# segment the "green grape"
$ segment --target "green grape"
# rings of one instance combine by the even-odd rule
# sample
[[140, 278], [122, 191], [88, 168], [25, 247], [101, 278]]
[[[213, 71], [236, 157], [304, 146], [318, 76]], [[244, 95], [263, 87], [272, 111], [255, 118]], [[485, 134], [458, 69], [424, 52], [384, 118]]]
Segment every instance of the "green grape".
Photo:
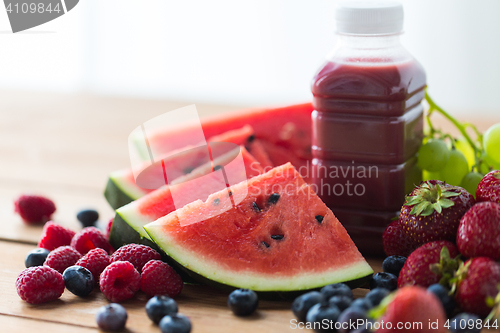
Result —
[[481, 157], [482, 163], [480, 164], [479, 171], [484, 174], [488, 173], [492, 170], [500, 170], [500, 164], [495, 161], [488, 155], [484, 152], [481, 155]]
[[464, 155], [458, 150], [455, 149], [450, 151], [448, 161], [444, 167], [444, 168], [440, 170], [441, 179], [447, 183], [452, 185], [459, 186], [461, 183], [465, 175], [469, 172], [469, 168], [468, 163]]
[[467, 191], [475, 197], [476, 192], [478, 184], [482, 180], [483, 176], [483, 174], [476, 172], [470, 172], [463, 178], [461, 183], [460, 186], [467, 190]]
[[437, 180], [441, 179], [441, 176], [439, 172], [432, 172], [425, 170], [423, 170], [423, 176], [422, 180]]
[[470, 145], [467, 140], [463, 137], [459, 137], [455, 142], [455, 145], [456, 149], [462, 152], [466, 158], [468, 162], [470, 169], [476, 163], [475, 161], [475, 157], [474, 150]]
[[489, 128], [485, 133], [483, 137], [483, 143], [486, 154], [495, 162], [500, 164], [500, 123], [497, 123]]
[[443, 140], [437, 139], [431, 139], [421, 146], [418, 152], [418, 165], [422, 170], [433, 171], [440, 171], [447, 163], [450, 156], [450, 152], [446, 144]]

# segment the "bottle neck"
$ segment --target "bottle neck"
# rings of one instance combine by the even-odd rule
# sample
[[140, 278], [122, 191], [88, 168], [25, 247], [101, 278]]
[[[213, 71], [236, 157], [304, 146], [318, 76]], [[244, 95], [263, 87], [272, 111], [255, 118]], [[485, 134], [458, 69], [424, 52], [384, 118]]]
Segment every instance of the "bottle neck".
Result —
[[366, 63], [372, 66], [379, 64], [383, 64], [409, 61], [413, 59], [409, 52], [404, 48], [400, 42], [400, 34], [366, 36], [368, 35], [346, 35], [338, 34], [338, 38], [336, 46], [332, 52], [326, 59], [337, 62], [362, 64]]
[[375, 49], [401, 47], [400, 36], [402, 34], [382, 35], [375, 35], [371, 36], [367, 35], [353, 35], [337, 34], [338, 38], [338, 47], [347, 47], [355, 49], [368, 49], [366, 50]]

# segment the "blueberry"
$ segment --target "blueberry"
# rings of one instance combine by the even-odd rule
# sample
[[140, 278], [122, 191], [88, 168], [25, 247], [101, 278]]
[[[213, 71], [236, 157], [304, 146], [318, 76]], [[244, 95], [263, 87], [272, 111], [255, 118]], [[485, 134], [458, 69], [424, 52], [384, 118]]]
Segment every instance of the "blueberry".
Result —
[[382, 266], [384, 272], [394, 274], [392, 275], [398, 276], [405, 263], [407, 258], [403, 256], [401, 256], [393, 255], [388, 257], [383, 261]]
[[[356, 329], [363, 328], [358, 326], [358, 323], [361, 324], [361, 320], [365, 324], [368, 319], [365, 311], [357, 307], [349, 307], [343, 311], [340, 315], [338, 319], [339, 324], [338, 325], [339, 328], [338, 333], [347, 333], [352, 331]], [[364, 329], [364, 324], [363, 327]]]
[[427, 290], [437, 296], [437, 297], [441, 302], [446, 313], [448, 317], [452, 317], [451, 316], [455, 310], [456, 304], [453, 297], [449, 295], [450, 290], [447, 288], [439, 284], [434, 284], [430, 286], [429, 286]]
[[295, 299], [292, 304], [292, 310], [295, 316], [303, 323], [306, 319], [307, 313], [311, 307], [316, 304], [321, 303], [324, 299], [324, 295], [319, 292], [315, 291], [311, 291], [300, 296]]
[[329, 299], [329, 305], [334, 305], [339, 308], [340, 311], [342, 311], [349, 307], [351, 305], [352, 301], [352, 299], [346, 296], [334, 296]]
[[159, 326], [162, 333], [190, 333], [192, 325], [189, 318], [181, 314], [174, 314], [168, 315], [163, 317], [159, 323]]
[[370, 288], [371, 290], [377, 288], [383, 288], [387, 289], [391, 291], [396, 290], [397, 288], [398, 277], [396, 275], [389, 273], [383, 272], [379, 272], [374, 275], [370, 281]]
[[341, 283], [335, 283], [337, 284], [332, 284], [325, 286], [321, 289], [321, 293], [325, 296], [326, 299], [329, 299], [334, 296], [346, 296], [352, 299], [353, 299], [353, 296], [352, 291], [348, 285]]
[[247, 316], [252, 314], [256, 309], [258, 305], [258, 298], [257, 294], [253, 291], [248, 289], [236, 289], [229, 295], [227, 303], [229, 307], [234, 314], [238, 316]]
[[373, 308], [373, 305], [369, 299], [365, 298], [358, 298], [351, 303], [350, 308], [357, 308], [365, 312], [366, 312], [372, 308]]
[[453, 333], [480, 333], [482, 325], [477, 324], [480, 319], [477, 315], [469, 313], [460, 313], [453, 318], [450, 322], [450, 331]]
[[366, 294], [365, 297], [366, 298], [371, 302], [373, 306], [375, 306], [379, 305], [382, 300], [391, 293], [390, 292], [389, 290], [384, 288], [375, 288]]
[[65, 283], [65, 287], [71, 292], [76, 295], [82, 297], [89, 295], [92, 291], [94, 287], [95, 283], [92, 273], [86, 268], [80, 266], [71, 266], [65, 269], [63, 273], [63, 278]]
[[[306, 318], [307, 322], [313, 323], [314, 332], [330, 331], [334, 331], [335, 327], [335, 323], [338, 319], [340, 314], [340, 310], [335, 306], [331, 306], [320, 303], [313, 306], [308, 312]], [[331, 325], [329, 330], [324, 327], [324, 322], [328, 322], [329, 325]]]
[[124, 329], [128, 316], [126, 311], [124, 307], [116, 303], [113, 303], [100, 307], [96, 314], [96, 320], [97, 324], [101, 330], [106, 331], [120, 331]]
[[165, 296], [153, 296], [147, 303], [145, 308], [148, 316], [155, 324], [159, 324], [160, 320], [165, 316], [177, 313], [178, 309], [177, 303], [172, 298]]
[[49, 250], [42, 248], [38, 248], [33, 250], [28, 253], [25, 259], [25, 264], [26, 268], [43, 265], [44, 262], [46, 258], [50, 252]]
[[84, 209], [86, 210], [82, 210], [77, 213], [77, 218], [81, 223], [83, 227], [95, 226], [96, 223], [99, 217], [99, 215], [97, 211], [92, 209]]

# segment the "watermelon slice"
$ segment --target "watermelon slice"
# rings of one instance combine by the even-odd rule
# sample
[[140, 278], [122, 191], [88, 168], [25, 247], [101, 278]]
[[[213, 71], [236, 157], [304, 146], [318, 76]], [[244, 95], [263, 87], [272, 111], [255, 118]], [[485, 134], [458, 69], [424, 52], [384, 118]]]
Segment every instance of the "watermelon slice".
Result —
[[[365, 281], [374, 272], [360, 253], [339, 221], [292, 166], [289, 162], [266, 173], [230, 187], [231, 195], [225, 190], [210, 195], [206, 201], [195, 201], [144, 227], [156, 244], [170, 257], [192, 273], [193, 278], [213, 281], [222, 286], [236, 288], [247, 288], [262, 292], [286, 292], [313, 289], [332, 283], [343, 282], [354, 284]], [[242, 200], [238, 205], [232, 203]]]
[[[277, 108], [254, 109], [236, 113], [219, 115], [203, 120], [201, 124], [206, 140], [210, 140], [213, 136], [248, 125], [252, 126], [255, 132], [255, 137], [270, 144], [285, 148], [289, 154], [301, 159], [311, 159], [312, 126], [311, 114], [314, 108], [311, 103], [300, 104]], [[148, 132], [148, 139], [153, 155], [157, 156], [167, 152], [182, 148], [193, 137], [198, 133], [199, 127], [188, 127], [175, 130]], [[140, 154], [146, 159], [150, 154], [144, 150], [144, 145], [138, 144], [137, 148]]]
[[[151, 192], [154, 189], [147, 189], [137, 185], [134, 175], [134, 170], [130, 169], [126, 169], [113, 172], [109, 177], [105, 190], [104, 195], [111, 207], [114, 209], [121, 207]], [[249, 124], [241, 128], [232, 130], [213, 137], [209, 142], [225, 142], [234, 143], [238, 145], [245, 145], [246, 148], [253, 151], [258, 162], [264, 167], [270, 168], [272, 165], [267, 154], [259, 141], [254, 139], [254, 130]], [[175, 178], [183, 176], [190, 173], [195, 167], [202, 164], [208, 157], [208, 153], [199, 150], [188, 150], [187, 147], [181, 147], [176, 151], [168, 153], [168, 157], [163, 160], [170, 162], [170, 169], [175, 184]], [[138, 166], [137, 169], [141, 170], [149, 163], [145, 162], [144, 165]]]
[[[158, 219], [183, 206], [196, 200], [206, 200], [210, 194], [227, 188], [226, 179], [219, 173], [213, 171], [211, 163], [194, 170], [185, 177], [178, 178], [175, 185], [166, 185], [116, 210], [116, 214], [110, 234], [109, 240], [114, 248], [130, 243], [139, 243], [154, 247], [149, 235], [145, 231], [143, 226]], [[214, 159], [214, 165], [225, 165], [224, 171], [229, 184], [235, 184], [262, 173], [263, 169], [257, 161], [241, 146], [241, 160], [235, 158], [232, 151]], [[240, 160], [244, 164], [245, 170], [241, 169]]]

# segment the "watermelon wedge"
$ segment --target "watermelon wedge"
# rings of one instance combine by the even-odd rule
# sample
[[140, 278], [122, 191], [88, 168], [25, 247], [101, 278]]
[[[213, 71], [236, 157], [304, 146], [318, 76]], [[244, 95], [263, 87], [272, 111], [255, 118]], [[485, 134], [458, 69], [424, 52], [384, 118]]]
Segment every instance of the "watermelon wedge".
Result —
[[[116, 209], [125, 205], [151, 192], [153, 189], [144, 188], [137, 185], [134, 175], [134, 170], [130, 169], [126, 169], [112, 172], [108, 179], [104, 194], [105, 197], [112, 208]], [[255, 137], [253, 128], [249, 125], [240, 128], [228, 131], [213, 137], [209, 142], [227, 142], [239, 145], [245, 145], [246, 149], [253, 151], [257, 161], [261, 164], [263, 168], [271, 168], [272, 166], [269, 157], [263, 148], [261, 143]], [[203, 161], [209, 158], [208, 151], [205, 153], [199, 150], [188, 150], [187, 147], [182, 147], [175, 151], [168, 153], [164, 160], [169, 161], [170, 165], [169, 169], [174, 171], [172, 175], [174, 179], [188, 174], [197, 166], [203, 163]], [[141, 165], [136, 169], [142, 169], [145, 167]], [[147, 165], [146, 161], [143, 165]]]
[[[110, 234], [109, 240], [114, 248], [130, 243], [141, 243], [149, 246], [156, 247], [151, 241], [150, 237], [145, 231], [143, 226], [158, 219], [183, 206], [196, 200], [206, 200], [210, 194], [227, 188], [226, 181], [221, 175], [221, 171], [213, 172], [212, 164], [209, 163], [194, 170], [185, 177], [178, 178], [175, 185], [166, 185], [140, 198], [117, 209], [115, 217]], [[236, 159], [233, 151], [214, 159], [214, 165], [225, 165], [224, 169], [227, 180], [230, 184], [235, 184], [262, 173], [263, 169], [257, 161], [241, 145], [239, 153], [241, 160]], [[245, 169], [240, 169], [242, 160]]]
[[170, 257], [189, 271], [195, 279], [212, 281], [223, 288], [247, 288], [262, 292], [286, 292], [313, 289], [332, 283], [343, 282], [355, 285], [365, 281], [374, 272], [354, 244], [344, 228], [334, 215], [305, 182], [292, 165], [288, 163], [261, 175], [230, 187], [231, 195], [225, 190], [210, 195], [206, 201], [197, 200], [149, 224], [144, 227], [155, 243]]
[[[201, 124], [206, 140], [210, 140], [214, 136], [249, 125], [254, 129], [256, 138], [286, 149], [289, 155], [293, 155], [298, 158], [307, 160], [311, 158], [312, 126], [311, 114], [313, 110], [312, 103], [305, 103], [277, 108], [265, 108], [248, 110], [236, 113], [219, 115], [202, 120]], [[148, 140], [154, 157], [167, 152], [182, 148], [198, 131], [198, 127], [188, 127], [175, 130], [148, 132]], [[138, 145], [139, 153], [147, 159], [148, 153], [144, 149], [144, 145]]]

